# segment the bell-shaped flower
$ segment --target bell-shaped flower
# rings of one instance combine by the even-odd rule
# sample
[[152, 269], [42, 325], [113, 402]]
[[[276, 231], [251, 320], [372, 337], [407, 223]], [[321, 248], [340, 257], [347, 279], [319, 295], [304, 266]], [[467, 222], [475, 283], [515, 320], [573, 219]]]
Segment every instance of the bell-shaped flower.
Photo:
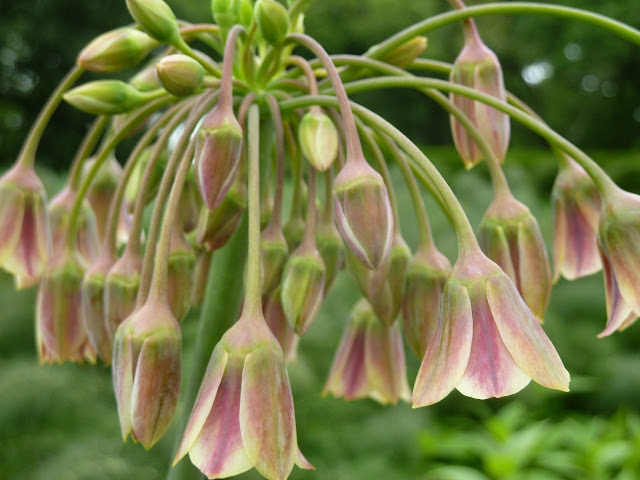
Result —
[[139, 441], [147, 449], [151, 448], [164, 434], [174, 414], [180, 390], [181, 378], [181, 329], [175, 320], [167, 303], [155, 297], [150, 298], [118, 327], [114, 341], [113, 366], [113, 380], [122, 434], [125, 441], [130, 434], [135, 441]]
[[572, 280], [595, 273], [600, 270], [602, 266], [598, 252], [597, 241], [598, 223], [600, 215], [601, 201], [600, 195], [594, 183], [582, 167], [569, 157], [565, 156], [559, 164], [559, 170], [552, 191], [552, 202], [554, 214], [554, 282], [562, 276], [568, 280]]
[[407, 382], [404, 349], [399, 324], [386, 326], [380, 322], [367, 300], [361, 299], [354, 308], [347, 323], [324, 390], [325, 394], [330, 393], [337, 397], [344, 397], [347, 401], [369, 397], [382, 404], [396, 404], [399, 400], [410, 401], [410, 390]]
[[112, 338], [115, 334], [118, 327], [124, 320], [132, 314], [136, 306], [137, 298], [141, 280], [142, 264], [142, 259], [140, 253], [130, 248], [125, 248], [123, 255], [118, 259], [109, 271], [106, 278], [105, 293], [105, 319], [108, 330]]
[[528, 208], [507, 192], [496, 197], [483, 217], [479, 230], [478, 240], [483, 251], [507, 273], [514, 283], [533, 314], [542, 322], [551, 295], [552, 277], [546, 249], [537, 221]]
[[393, 234], [393, 215], [387, 189], [381, 176], [362, 159], [361, 161], [349, 161], [337, 176], [334, 182], [334, 212], [337, 226], [345, 243], [351, 250], [367, 267], [372, 269], [380, 267], [387, 258], [391, 249]]
[[599, 334], [599, 337], [607, 336], [617, 330], [622, 330], [635, 322], [640, 314], [640, 295], [637, 287], [640, 283], [640, 196], [621, 190], [603, 196], [602, 210], [599, 223], [598, 244], [604, 272], [608, 319], [605, 330]]
[[415, 382], [412, 399], [414, 408], [437, 403], [456, 387], [463, 395], [480, 399], [505, 396], [518, 392], [528, 384], [531, 379], [546, 387], [568, 392], [569, 375], [554, 347], [521, 297], [511, 279], [478, 249], [460, 255], [445, 286], [434, 333], [428, 346]]
[[451, 270], [451, 266], [448, 259], [433, 247], [419, 248], [407, 270], [404, 294], [402, 303], [403, 330], [407, 342], [419, 359], [423, 358], [436, 326], [438, 311], [445, 284]]
[[50, 224], [46, 209], [46, 193], [42, 184], [33, 169], [18, 164], [0, 178], [0, 266], [7, 271], [15, 276], [15, 281], [17, 288], [25, 288], [33, 285], [38, 282], [51, 256], [52, 245]]
[[263, 302], [263, 311], [266, 323], [278, 342], [283, 352], [284, 357], [287, 362], [292, 362], [296, 360], [297, 356], [297, 348], [299, 341], [299, 337], [295, 332], [287, 320], [282, 303], [280, 287], [277, 287]]
[[293, 401], [285, 363], [281, 349], [261, 315], [253, 316], [243, 313], [239, 321], [227, 331], [213, 351], [180, 446], [175, 459], [174, 465], [188, 452], [193, 464], [210, 479], [227, 477], [239, 474], [255, 467], [261, 475], [270, 480], [286, 480], [295, 464], [302, 468], [313, 468], [302, 455], [298, 447]]
[[[506, 93], [501, 66], [496, 56], [482, 41], [479, 36], [473, 21], [469, 20], [465, 27], [465, 43], [463, 49], [455, 61], [450, 74], [450, 81], [472, 88], [506, 101]], [[508, 147], [510, 136], [510, 123], [509, 116], [483, 103], [464, 96], [451, 93], [450, 98], [454, 105], [464, 112], [488, 143], [493, 152], [500, 162], [504, 160]], [[484, 158], [478, 146], [465, 129], [452, 115], [450, 121], [455, 146], [467, 169], [471, 168]]]
[[211, 211], [219, 206], [233, 182], [239, 166], [243, 142], [243, 132], [231, 109], [222, 108], [218, 106], [204, 118], [203, 122], [197, 134], [197, 140], [195, 156], [196, 166], [196, 183], [204, 202]]

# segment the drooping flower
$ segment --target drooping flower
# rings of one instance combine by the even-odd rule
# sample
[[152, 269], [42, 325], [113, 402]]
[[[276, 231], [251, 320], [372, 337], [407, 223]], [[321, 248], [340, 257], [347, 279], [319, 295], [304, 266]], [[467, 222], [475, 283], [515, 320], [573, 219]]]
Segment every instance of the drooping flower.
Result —
[[532, 379], [545, 387], [567, 391], [570, 377], [552, 344], [518, 292], [510, 278], [478, 249], [460, 256], [445, 286], [433, 337], [428, 346], [416, 380], [413, 392], [413, 407], [419, 407], [436, 403], [456, 387], [463, 395], [480, 399], [505, 396], [518, 392]]
[[350, 316], [332, 366], [324, 391], [338, 397], [344, 397], [347, 401], [369, 397], [383, 404], [390, 403], [394, 404], [401, 400], [409, 401], [410, 391], [406, 377], [406, 368], [403, 343], [398, 322], [389, 327], [381, 323], [366, 299], [361, 299], [354, 308]]
[[597, 245], [597, 235], [601, 204], [600, 195], [594, 183], [584, 170], [570, 157], [564, 156], [559, 165], [559, 171], [553, 186], [552, 197], [554, 216], [554, 281], [558, 280], [560, 276], [572, 280], [595, 273], [602, 268]]
[[243, 314], [240, 319], [223, 337], [214, 349], [174, 463], [178, 461], [188, 452], [192, 462], [210, 479], [223, 478], [239, 474], [254, 467], [265, 477], [271, 480], [286, 480], [295, 464], [302, 468], [313, 468], [298, 449], [293, 402], [287, 371], [281, 349], [262, 318]]

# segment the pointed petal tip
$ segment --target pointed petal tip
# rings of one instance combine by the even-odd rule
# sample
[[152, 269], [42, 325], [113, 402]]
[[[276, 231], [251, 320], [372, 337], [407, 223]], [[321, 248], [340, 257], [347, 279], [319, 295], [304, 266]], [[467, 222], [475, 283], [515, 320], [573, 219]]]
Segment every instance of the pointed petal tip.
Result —
[[299, 468], [309, 470], [315, 470], [315, 468], [306, 458], [302, 453], [299, 447], [297, 449], [297, 453], [295, 461], [295, 463]]

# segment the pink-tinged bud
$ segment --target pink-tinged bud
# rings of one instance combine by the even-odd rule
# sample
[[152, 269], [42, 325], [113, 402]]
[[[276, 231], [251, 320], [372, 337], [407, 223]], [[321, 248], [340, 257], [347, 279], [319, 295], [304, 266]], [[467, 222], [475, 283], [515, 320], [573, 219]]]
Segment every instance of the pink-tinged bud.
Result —
[[617, 330], [623, 330], [635, 322], [640, 314], [640, 295], [637, 287], [640, 283], [640, 196], [621, 190], [603, 197], [602, 209], [599, 222], [598, 243], [605, 279], [608, 320], [605, 330], [598, 335], [602, 338], [609, 335]]
[[140, 92], [130, 85], [118, 80], [99, 80], [86, 83], [70, 90], [63, 95], [64, 100], [76, 108], [85, 112], [95, 115], [114, 115], [128, 112], [145, 104], [150, 97], [147, 94]]
[[133, 18], [144, 31], [159, 42], [174, 45], [180, 40], [179, 26], [175, 15], [167, 3], [162, 0], [126, 0], [128, 10]]
[[420, 56], [427, 46], [427, 38], [423, 36], [417, 36], [405, 42], [387, 54], [382, 60], [385, 62], [400, 68], [406, 68], [410, 66], [416, 58]]
[[569, 376], [552, 344], [518, 292], [513, 282], [498, 266], [478, 250], [463, 254], [456, 263], [445, 285], [434, 333], [425, 353], [413, 390], [413, 407], [420, 407], [438, 402], [456, 387], [463, 395], [480, 399], [510, 395], [519, 391], [532, 379], [543, 386], [568, 392]]
[[553, 186], [552, 197], [554, 216], [554, 281], [558, 280], [561, 275], [568, 280], [572, 280], [595, 273], [602, 268], [597, 245], [597, 235], [601, 204], [600, 195], [594, 183], [584, 170], [572, 158], [564, 157], [565, 161], [560, 162], [559, 171]]
[[325, 279], [323, 292], [326, 297], [335, 279], [344, 266], [346, 251], [344, 243], [332, 219], [329, 224], [323, 221], [318, 225], [316, 237], [317, 247], [325, 265]]
[[263, 311], [266, 323], [278, 342], [283, 352], [284, 357], [287, 362], [294, 362], [297, 358], [297, 348], [299, 341], [299, 337], [288, 322], [283, 307], [281, 297], [281, 288], [277, 287], [268, 297], [263, 303]]
[[185, 180], [181, 194], [177, 216], [177, 221], [176, 225], [181, 225], [184, 232], [189, 233], [196, 229], [197, 226], [202, 204], [195, 182], [195, 176], [192, 169], [191, 169]]
[[139, 195], [144, 195], [144, 202], [146, 206], [157, 194], [163, 173], [166, 168], [168, 160], [168, 153], [165, 148], [160, 155], [160, 158], [156, 161], [149, 180], [146, 191], [140, 192], [140, 185], [151, 156], [153, 145], [144, 150], [140, 158], [136, 161], [136, 165], [127, 184], [125, 191], [125, 200], [128, 212], [133, 212], [136, 201]]
[[168, 302], [174, 317], [179, 323], [183, 320], [190, 308], [191, 291], [193, 283], [193, 276], [195, 265], [195, 254], [191, 246], [181, 231], [174, 228], [171, 240], [168, 263], [167, 278], [167, 286]]
[[409, 267], [406, 274], [405, 290], [402, 303], [402, 310], [404, 333], [407, 342], [418, 358], [423, 358], [436, 326], [439, 307], [445, 284], [452, 269], [448, 259], [434, 248], [430, 249], [419, 249]]
[[197, 61], [183, 54], [173, 54], [163, 58], [157, 63], [156, 68], [158, 78], [165, 90], [175, 96], [184, 97], [192, 94], [202, 86], [205, 74], [204, 69]]
[[314, 168], [319, 171], [325, 171], [330, 168], [337, 156], [338, 146], [338, 133], [333, 123], [329, 117], [321, 111], [312, 111], [305, 114], [300, 123], [298, 132], [300, 145], [305, 156]]
[[368, 397], [382, 404], [396, 404], [399, 400], [410, 401], [410, 390], [407, 382], [404, 349], [400, 329], [397, 323], [390, 327], [383, 325], [376, 316], [366, 299], [361, 299], [354, 308], [347, 323], [324, 390], [325, 394], [330, 393], [337, 397], [342, 397], [348, 400], [354, 400]]
[[87, 70], [103, 73], [109, 73], [135, 66], [147, 56], [159, 44], [144, 33], [134, 28], [124, 27], [102, 34], [89, 43], [79, 54], [76, 63]]
[[312, 324], [320, 308], [323, 298], [325, 268], [322, 258], [315, 247], [306, 249], [303, 243], [289, 258], [285, 266], [282, 278], [282, 289], [281, 296], [283, 308], [288, 321], [298, 336], [304, 334]]
[[[123, 173], [122, 168], [113, 154], [103, 163], [93, 181], [86, 197], [95, 215], [97, 232], [99, 239], [104, 239], [106, 230], [112, 201], [114, 198], [117, 187]], [[130, 218], [123, 205], [120, 212], [116, 236], [119, 244], [124, 244], [128, 239], [128, 234], [130, 222]], [[83, 174], [86, 175], [94, 164], [95, 159], [88, 159], [83, 166]]]
[[224, 246], [238, 229], [244, 215], [247, 205], [247, 192], [245, 183], [238, 178], [220, 204], [216, 209], [212, 210], [205, 208], [201, 209], [196, 234], [197, 244], [211, 251], [218, 249]]
[[[67, 236], [69, 229], [70, 214], [77, 194], [65, 186], [51, 201], [49, 205], [48, 211], [51, 224], [53, 251], [55, 255], [59, 255], [66, 247]], [[76, 245], [86, 264], [90, 264], [97, 258], [100, 248], [100, 242], [98, 236], [97, 223], [95, 215], [88, 201], [84, 198], [78, 219]]]
[[57, 255], [43, 277], [38, 290], [36, 309], [36, 329], [38, 336], [40, 363], [49, 363], [70, 361], [77, 362], [84, 362], [88, 340], [82, 316], [82, 306], [81, 289], [85, 268], [84, 260], [76, 253], [65, 250]]
[[174, 461], [174, 465], [188, 452], [192, 463], [209, 478], [223, 478], [239, 474], [255, 467], [260, 474], [271, 480], [286, 480], [295, 464], [302, 468], [313, 468], [298, 449], [293, 401], [286, 367], [281, 349], [262, 318], [244, 316], [224, 335], [213, 351], [181, 443]]
[[167, 303], [160, 301], [148, 301], [119, 326], [115, 336], [112, 373], [122, 434], [125, 441], [130, 433], [134, 441], [139, 441], [147, 449], [151, 448], [164, 434], [174, 414], [180, 390], [181, 378], [181, 355], [182, 345], [180, 328], [173, 317]]
[[116, 260], [110, 252], [103, 249], [98, 257], [84, 275], [81, 293], [84, 325], [90, 343], [105, 365], [110, 365], [113, 347], [113, 337], [107, 324], [105, 312], [105, 292], [107, 276]]
[[546, 248], [537, 221], [525, 205], [509, 195], [500, 197], [493, 201], [482, 220], [479, 230], [478, 239], [480, 246], [490, 259], [496, 262], [511, 279], [534, 315], [542, 324], [551, 293], [552, 279]]
[[347, 264], [361, 292], [369, 302], [377, 316], [384, 325], [391, 326], [400, 312], [404, 292], [405, 276], [411, 257], [410, 249], [400, 234], [395, 234], [393, 240], [391, 252], [387, 260], [377, 270], [370, 270], [351, 253], [347, 253]]
[[52, 248], [51, 231], [49, 220], [46, 210], [46, 193], [41, 182], [33, 170], [16, 165], [0, 179], [0, 266], [7, 271], [15, 276], [15, 282], [18, 289], [29, 287], [37, 283], [42, 275], [51, 255]]
[[218, 107], [206, 116], [197, 135], [196, 158], [196, 182], [201, 195], [207, 207], [211, 210], [219, 206], [232, 184], [238, 169], [243, 143], [243, 132], [232, 111]]
[[[463, 49], [455, 61], [450, 76], [450, 81], [472, 88], [506, 101], [506, 93], [501, 66], [495, 54], [484, 44], [473, 26], [473, 30], [466, 35], [465, 44]], [[503, 162], [507, 152], [510, 136], [510, 123], [509, 116], [481, 102], [472, 100], [467, 97], [451, 93], [450, 98], [453, 103], [465, 113], [489, 145], [499, 161]], [[479, 148], [469, 135], [465, 129], [452, 115], [450, 119], [452, 134], [456, 148], [468, 170], [484, 158]]]
[[280, 283], [283, 270], [289, 254], [289, 250], [283, 233], [279, 226], [270, 226], [262, 232], [260, 241], [261, 269], [261, 288], [263, 296], [268, 294], [276, 288]]
[[124, 320], [132, 314], [136, 306], [138, 292], [140, 284], [142, 267], [142, 259], [139, 252], [134, 252], [130, 249], [126, 248], [122, 256], [113, 266], [109, 271], [106, 279], [105, 292], [105, 312], [106, 324], [112, 338], [115, 334], [118, 327]]
[[351, 161], [347, 163], [337, 176], [334, 182], [334, 212], [337, 226], [345, 243], [351, 250], [367, 267], [372, 269], [380, 267], [388, 257], [391, 247], [393, 235], [393, 216], [386, 186], [381, 176], [364, 162]]
[[191, 292], [191, 305], [198, 307], [202, 305], [205, 297], [208, 282], [213, 258], [213, 252], [203, 249], [197, 253], [193, 277], [193, 282]]

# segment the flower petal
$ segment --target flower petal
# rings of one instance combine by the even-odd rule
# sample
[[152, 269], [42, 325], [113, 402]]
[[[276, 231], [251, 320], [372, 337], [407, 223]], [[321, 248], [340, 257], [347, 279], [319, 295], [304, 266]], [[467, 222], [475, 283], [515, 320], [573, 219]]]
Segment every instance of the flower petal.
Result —
[[133, 379], [134, 375], [133, 356], [130, 335], [129, 333], [121, 340], [117, 339], [114, 343], [113, 364], [112, 370], [113, 374], [114, 391], [116, 396], [119, 417], [123, 441], [125, 441], [132, 430], [131, 415], [131, 393], [133, 389]]
[[603, 249], [601, 255], [605, 284], [607, 315], [608, 317], [606, 327], [598, 336], [598, 338], [603, 338], [610, 335], [616, 331], [628, 327], [638, 316], [633, 312], [620, 293], [615, 275], [607, 258]]

